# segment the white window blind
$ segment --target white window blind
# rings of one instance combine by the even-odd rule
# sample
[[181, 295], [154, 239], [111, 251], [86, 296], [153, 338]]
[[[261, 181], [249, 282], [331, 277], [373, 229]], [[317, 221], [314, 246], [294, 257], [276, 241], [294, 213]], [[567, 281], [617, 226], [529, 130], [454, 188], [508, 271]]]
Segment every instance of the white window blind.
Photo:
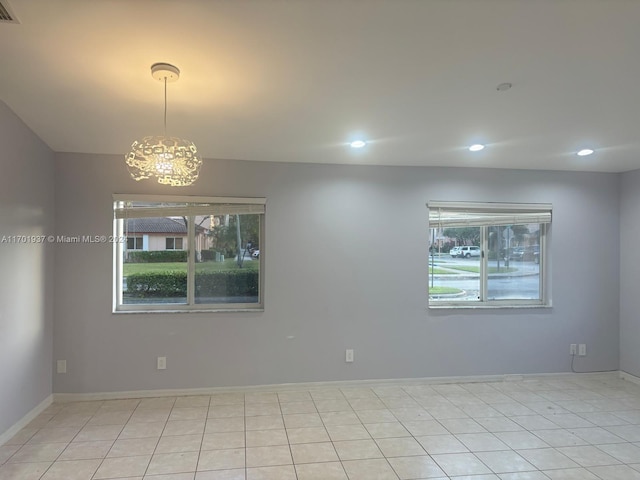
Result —
[[127, 196], [123, 199], [119, 199], [120, 195], [114, 195], [115, 204], [114, 211], [115, 219], [124, 219], [158, 217], [171, 217], [205, 215], [229, 215], [252, 214], [264, 214], [266, 199], [260, 198], [199, 197], [193, 197], [186, 201], [184, 197], [175, 197], [175, 201], [170, 197], [163, 197], [162, 202], [154, 202], [152, 198], [146, 196], [144, 201], [136, 201], [131, 196]]
[[552, 204], [486, 203], [435, 202], [427, 203], [429, 210], [429, 228], [446, 228], [527, 224], [544, 224], [551, 223], [552, 217]]

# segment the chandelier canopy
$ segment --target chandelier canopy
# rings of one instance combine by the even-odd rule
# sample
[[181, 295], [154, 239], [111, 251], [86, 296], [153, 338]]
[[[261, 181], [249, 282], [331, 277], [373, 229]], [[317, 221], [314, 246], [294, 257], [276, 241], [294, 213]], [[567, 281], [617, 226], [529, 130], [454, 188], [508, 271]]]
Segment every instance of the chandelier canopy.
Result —
[[125, 158], [130, 173], [133, 179], [138, 181], [155, 177], [158, 183], [173, 186], [189, 186], [197, 180], [202, 163], [202, 159], [197, 153], [197, 148], [190, 140], [166, 136], [167, 96], [167, 83], [177, 81], [180, 73], [179, 69], [172, 65], [164, 63], [157, 63], [151, 66], [152, 77], [164, 82], [164, 136], [146, 136], [140, 140], [134, 141], [130, 151]]

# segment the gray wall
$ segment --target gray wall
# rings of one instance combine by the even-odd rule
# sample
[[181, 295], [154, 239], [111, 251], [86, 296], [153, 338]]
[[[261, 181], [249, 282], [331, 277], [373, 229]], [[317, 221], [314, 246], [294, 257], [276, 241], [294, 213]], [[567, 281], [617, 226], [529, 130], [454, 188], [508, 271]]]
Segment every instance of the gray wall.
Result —
[[[121, 156], [56, 154], [56, 225], [59, 235], [107, 235], [112, 232], [112, 193], [132, 193], [266, 197], [266, 305], [264, 313], [168, 314], [112, 314], [112, 245], [58, 245], [56, 251], [56, 287], [54, 359], [67, 359], [69, 374], [53, 376], [55, 392], [90, 392], [264, 384], [316, 381], [520, 373], [565, 372], [569, 370], [569, 343], [587, 343], [589, 356], [576, 360], [577, 370], [616, 370], [619, 365], [619, 258], [618, 175], [581, 173], [440, 168], [306, 165], [207, 160], [196, 185], [178, 190], [130, 179]], [[549, 202], [554, 205], [551, 270], [553, 309], [431, 310], [427, 310], [427, 204], [430, 200]], [[344, 348], [355, 348], [355, 364], [344, 363]], [[167, 371], [156, 371], [155, 358], [167, 355]]]
[[0, 280], [0, 435], [50, 395], [52, 391], [53, 269], [53, 244], [21, 243], [7, 243], [7, 237], [17, 235], [47, 235], [53, 233], [54, 197], [53, 171], [54, 167], [53, 154], [4, 103], [0, 101], [0, 160], [2, 167], [0, 178], [0, 235], [6, 241], [0, 244], [0, 266], [2, 273]]
[[640, 377], [640, 251], [637, 247], [640, 240], [640, 170], [622, 174], [621, 188], [620, 215], [621, 230], [619, 251], [621, 264], [620, 297], [620, 328], [621, 370]]

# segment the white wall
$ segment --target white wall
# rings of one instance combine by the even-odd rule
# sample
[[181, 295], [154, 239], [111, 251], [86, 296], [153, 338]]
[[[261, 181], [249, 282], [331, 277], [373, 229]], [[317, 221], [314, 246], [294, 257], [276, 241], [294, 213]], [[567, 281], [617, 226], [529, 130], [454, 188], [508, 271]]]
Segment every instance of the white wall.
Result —
[[620, 205], [620, 216], [621, 230], [619, 251], [621, 267], [620, 294], [620, 328], [621, 370], [640, 377], [640, 250], [636, 247], [640, 241], [640, 170], [622, 174]]
[[[111, 314], [112, 245], [59, 245], [56, 251], [56, 288], [54, 358], [67, 360], [69, 373], [53, 377], [55, 392], [90, 392], [264, 384], [313, 381], [517, 373], [565, 372], [569, 370], [569, 343], [587, 343], [589, 356], [576, 360], [577, 370], [617, 370], [619, 363], [619, 261], [618, 175], [577, 173], [413, 167], [381, 167], [287, 164], [205, 160], [200, 179], [193, 187], [176, 189], [130, 180], [122, 156], [56, 154], [56, 224], [59, 235], [109, 235], [112, 225], [111, 194], [130, 193], [267, 197], [265, 257], [266, 267], [265, 311], [261, 313], [176, 314]], [[553, 309], [534, 309], [431, 311], [427, 310], [427, 204], [429, 200], [551, 202], [555, 210], [551, 237]], [[167, 355], [167, 371], [155, 371], [155, 358]], [[355, 364], [344, 363], [344, 348], [355, 348]]]
[[52, 393], [52, 389], [53, 257], [53, 244], [41, 243], [12, 243], [11, 236], [32, 235], [36, 236], [53, 234], [54, 198], [53, 172], [54, 168], [53, 154], [4, 103], [0, 101], [0, 162], [2, 166], [0, 177], [0, 240], [0, 266], [2, 273], [0, 280], [0, 436]]

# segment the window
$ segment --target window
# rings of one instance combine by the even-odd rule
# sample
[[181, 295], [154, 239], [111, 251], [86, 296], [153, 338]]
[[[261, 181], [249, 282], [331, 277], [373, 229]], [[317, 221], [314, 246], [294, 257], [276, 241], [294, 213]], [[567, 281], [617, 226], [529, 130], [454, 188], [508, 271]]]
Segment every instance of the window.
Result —
[[547, 239], [552, 217], [552, 206], [547, 204], [459, 203], [455, 202], [429, 202], [429, 256], [428, 287], [430, 307], [527, 306], [545, 306], [550, 304], [550, 298], [546, 290], [545, 269], [548, 246]]
[[193, 197], [114, 195], [114, 231], [116, 238], [127, 238], [126, 242], [114, 244], [114, 311], [192, 311], [247, 310], [263, 308], [264, 217], [266, 200], [260, 198]]
[[183, 238], [181, 237], [167, 237], [165, 243], [165, 249], [168, 250], [182, 250], [183, 248]]
[[142, 235], [137, 237], [127, 237], [127, 249], [130, 250], [143, 250], [143, 239]]

